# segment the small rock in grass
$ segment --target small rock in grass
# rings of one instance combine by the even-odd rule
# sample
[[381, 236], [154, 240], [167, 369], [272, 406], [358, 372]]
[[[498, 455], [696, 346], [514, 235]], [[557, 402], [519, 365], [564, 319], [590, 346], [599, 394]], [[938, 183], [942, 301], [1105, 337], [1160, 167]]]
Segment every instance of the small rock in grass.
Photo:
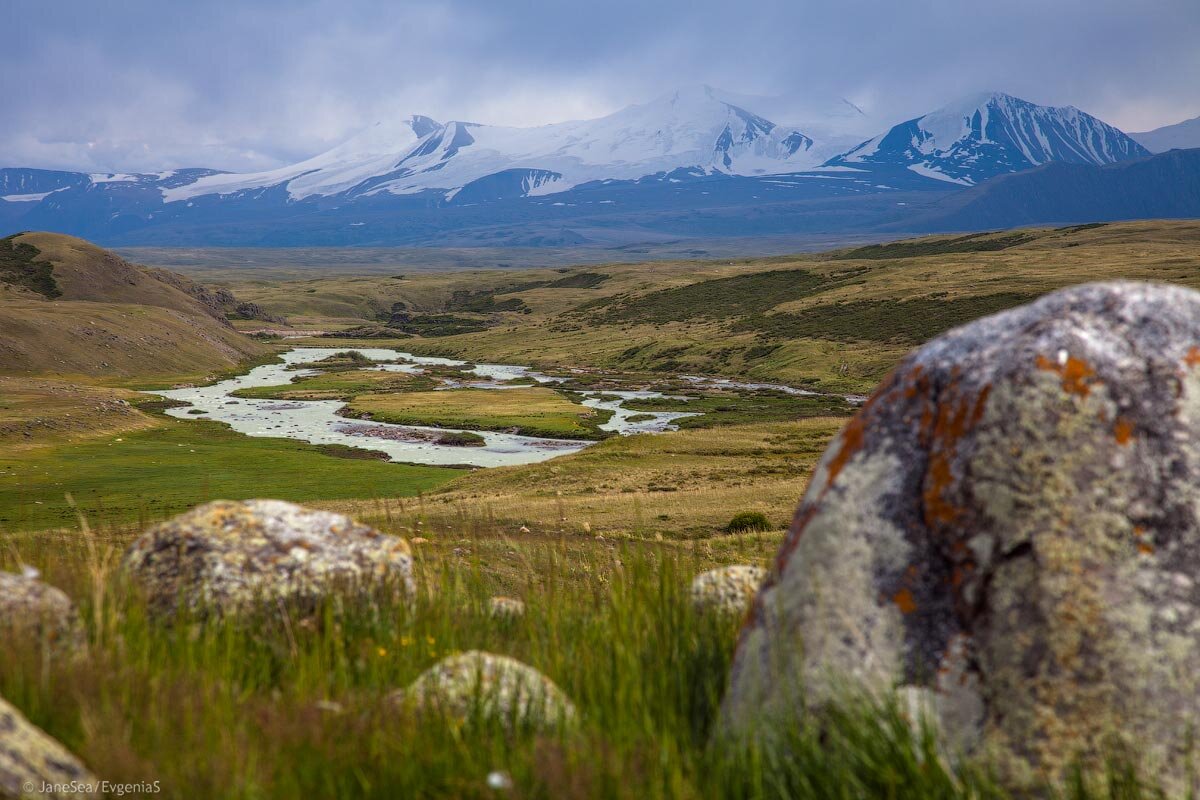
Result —
[[525, 606], [524, 602], [518, 599], [504, 596], [495, 596], [489, 599], [489, 608], [490, 614], [493, 618], [502, 619], [514, 619], [523, 616], [525, 612]]
[[7, 643], [18, 641], [31, 645], [44, 646], [55, 652], [76, 652], [86, 647], [86, 637], [77, 609], [67, 595], [58, 589], [40, 581], [36, 570], [29, 569], [23, 574], [0, 572], [0, 641]]
[[693, 607], [699, 610], [713, 610], [720, 613], [743, 614], [748, 610], [759, 587], [766, 575], [766, 571], [761, 567], [746, 565], [732, 565], [711, 570], [696, 576], [691, 585], [691, 598]]
[[153, 613], [171, 615], [181, 610], [201, 614], [227, 614], [275, 607], [280, 601], [315, 606], [322, 598], [333, 594], [363, 592], [375, 585], [391, 585], [410, 597], [414, 592], [411, 550], [403, 538], [387, 535], [340, 514], [314, 510], [277, 500], [214, 501], [153, 527], [131, 545], [124, 558], [124, 569], [144, 590]]
[[65, 788], [90, 784], [99, 787], [99, 780], [72, 754], [59, 743], [29, 721], [12, 705], [0, 697], [0, 798], [19, 798], [32, 796], [62, 798], [99, 797], [99, 792], [69, 791], [42, 793], [40, 788], [47, 784]]
[[537, 670], [513, 658], [481, 651], [470, 651], [444, 659], [420, 675], [407, 689], [395, 692], [390, 697], [393, 702], [404, 704], [421, 711], [436, 711], [461, 722], [479, 718], [499, 720], [506, 728], [529, 726], [540, 729], [551, 729], [573, 723], [578, 716], [575, 707], [558, 686]]

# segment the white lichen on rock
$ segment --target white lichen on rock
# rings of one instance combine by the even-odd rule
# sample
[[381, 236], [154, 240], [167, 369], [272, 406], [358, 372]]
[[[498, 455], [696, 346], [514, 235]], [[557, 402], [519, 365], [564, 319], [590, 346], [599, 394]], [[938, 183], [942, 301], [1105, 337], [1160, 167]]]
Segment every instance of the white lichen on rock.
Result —
[[[41, 787], [47, 785], [69, 788], [73, 785], [99, 787], [99, 780], [71, 753], [58, 742], [33, 724], [8, 702], [0, 697], [0, 799], [9, 800], [34, 796], [60, 798], [100, 797], [99, 791], [91, 792], [54, 791], [42, 794]], [[35, 791], [27, 791], [31, 785]]]
[[743, 614], [750, 606], [759, 587], [767, 572], [761, 567], [746, 565], [731, 565], [707, 571], [696, 576], [691, 583], [690, 594], [693, 607], [700, 611], [708, 610], [729, 614]]
[[1200, 712], [1200, 371], [1200, 294], [1184, 288], [1120, 282], [1076, 287], [947, 333], [905, 359], [831, 445], [817, 468], [739, 643], [723, 714], [725, 730], [747, 732], [771, 714], [796, 714], [795, 690], [805, 706], [831, 699], [829, 676], [850, 676], [878, 690], [922, 691], [952, 751], [984, 755], [1011, 786], [1059, 780], [1074, 762], [1099, 769], [1114, 747], [1137, 753], [1146, 774], [1174, 792], [1200, 776], [1189, 774], [1191, 731]]
[[422, 712], [434, 711], [460, 723], [480, 718], [496, 720], [508, 728], [530, 727], [550, 729], [573, 724], [578, 717], [574, 705], [556, 684], [537, 670], [511, 657], [479, 651], [470, 651], [443, 659], [420, 675], [408, 688], [391, 694], [392, 701]]
[[275, 500], [214, 501], [153, 527], [134, 542], [125, 554], [124, 569], [142, 588], [154, 613], [171, 615], [178, 611], [224, 614], [267, 607], [279, 602], [313, 604], [332, 593], [353, 593], [384, 585], [411, 596], [414, 589], [411, 552], [405, 539], [382, 533], [342, 515]]
[[76, 607], [67, 595], [58, 589], [39, 580], [35, 570], [26, 574], [0, 573], [0, 641], [27, 646], [42, 647], [54, 652], [77, 652], [86, 646], [86, 637]]

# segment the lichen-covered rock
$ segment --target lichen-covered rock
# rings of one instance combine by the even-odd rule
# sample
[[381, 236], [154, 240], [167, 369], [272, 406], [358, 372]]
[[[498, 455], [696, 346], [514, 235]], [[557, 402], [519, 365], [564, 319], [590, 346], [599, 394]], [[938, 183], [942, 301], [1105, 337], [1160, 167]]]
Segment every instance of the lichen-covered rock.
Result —
[[724, 718], [727, 730], [749, 732], [763, 715], [796, 713], [796, 705], [827, 700], [844, 677], [875, 687], [928, 688], [943, 732], [952, 748], [991, 759], [1012, 785], [1060, 778], [1074, 756], [1094, 765], [1115, 748], [1129, 747], [1150, 774], [1175, 790], [1185, 784], [1191, 737], [1200, 709], [1200, 296], [1184, 288], [1129, 283], [1078, 286], [947, 333], [906, 358], [829, 447], [815, 472], [739, 642]]
[[24, 645], [44, 647], [54, 652], [64, 653], [80, 651], [86, 644], [85, 633], [75, 606], [64, 592], [39, 580], [36, 571], [30, 570], [23, 574], [0, 572], [0, 642], [20, 642]]
[[408, 688], [391, 694], [393, 702], [407, 705], [419, 711], [433, 710], [463, 722], [475, 718], [499, 719], [506, 727], [554, 728], [572, 724], [578, 716], [575, 707], [558, 686], [537, 670], [513, 658], [480, 651], [469, 651], [442, 660], [423, 673]]
[[694, 578], [691, 585], [691, 600], [694, 608], [698, 610], [710, 610], [726, 614], [743, 614], [749, 608], [758, 589], [766, 575], [766, 571], [759, 567], [747, 565], [731, 565], [704, 572]]
[[524, 602], [518, 599], [504, 596], [495, 596], [490, 598], [489, 603], [489, 612], [490, 616], [496, 619], [501, 619], [510, 620], [519, 618], [523, 616], [525, 612], [525, 606]]
[[[79, 798], [100, 796], [98, 779], [72, 754], [59, 743], [31, 723], [14, 707], [0, 697], [0, 800], [14, 800], [30, 797]], [[52, 787], [58, 790], [43, 792], [43, 787]]]
[[241, 502], [214, 501], [151, 528], [131, 545], [124, 557], [124, 569], [143, 589], [154, 613], [173, 615], [181, 603], [188, 612], [228, 614], [284, 602], [310, 604], [331, 593], [364, 590], [379, 584], [390, 585], [409, 595], [413, 593], [411, 552], [405, 539], [381, 533], [342, 515], [273, 500], [253, 500]]

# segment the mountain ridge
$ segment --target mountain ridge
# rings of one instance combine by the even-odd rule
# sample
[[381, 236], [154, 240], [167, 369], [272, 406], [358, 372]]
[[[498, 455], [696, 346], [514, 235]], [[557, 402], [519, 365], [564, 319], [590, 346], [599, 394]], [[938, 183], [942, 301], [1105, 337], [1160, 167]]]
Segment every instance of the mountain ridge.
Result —
[[[930, 192], [955, 190], [1052, 161], [1102, 164], [1150, 155], [1125, 133], [1075, 108], [1041, 106], [998, 92], [974, 94], [835, 153], [853, 132], [873, 123], [871, 117], [841, 97], [809, 129], [778, 124], [748, 105], [762, 102], [777, 111], [800, 107], [794, 98], [773, 102], [701, 86], [687, 87], [603, 117], [527, 128], [509, 128], [416, 115], [371, 126], [333, 148], [296, 164], [252, 174], [197, 168], [155, 173], [105, 174], [0, 168], [0, 228], [57, 230], [111, 244], [162, 244], [168, 241], [238, 245], [372, 244], [431, 244], [451, 238], [493, 245], [492, 237], [533, 245], [588, 240], [564, 226], [583, 215], [593, 230], [619, 229], [622, 242], [639, 241], [643, 230], [656, 236], [714, 235], [780, 233], [870, 229], [912, 213]], [[490, 230], [512, 223], [521, 229]]]

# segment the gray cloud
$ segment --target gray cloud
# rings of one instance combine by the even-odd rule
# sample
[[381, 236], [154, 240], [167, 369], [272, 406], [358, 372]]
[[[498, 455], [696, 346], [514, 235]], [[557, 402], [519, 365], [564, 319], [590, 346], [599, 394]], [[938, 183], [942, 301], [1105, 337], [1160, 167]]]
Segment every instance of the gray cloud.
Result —
[[1127, 130], [1143, 130], [1200, 114], [1200, 10], [1195, 0], [1008, 0], [1004, 3], [957, 0], [760, 0], [756, 3], [703, 0], [588, 0], [446, 0], [423, 2], [368, 0], [255, 0], [165, 3], [160, 0], [8, 0], [0, 14], [8, 33], [0, 59], [6, 109], [0, 117], [0, 164], [144, 171], [194, 165], [236, 169], [268, 167], [307, 157], [378, 119], [412, 113], [504, 124], [533, 124], [598, 115], [696, 81], [747, 94], [843, 95], [893, 121], [911, 117], [978, 89], [1000, 89], [1040, 103], [1075, 105]]

